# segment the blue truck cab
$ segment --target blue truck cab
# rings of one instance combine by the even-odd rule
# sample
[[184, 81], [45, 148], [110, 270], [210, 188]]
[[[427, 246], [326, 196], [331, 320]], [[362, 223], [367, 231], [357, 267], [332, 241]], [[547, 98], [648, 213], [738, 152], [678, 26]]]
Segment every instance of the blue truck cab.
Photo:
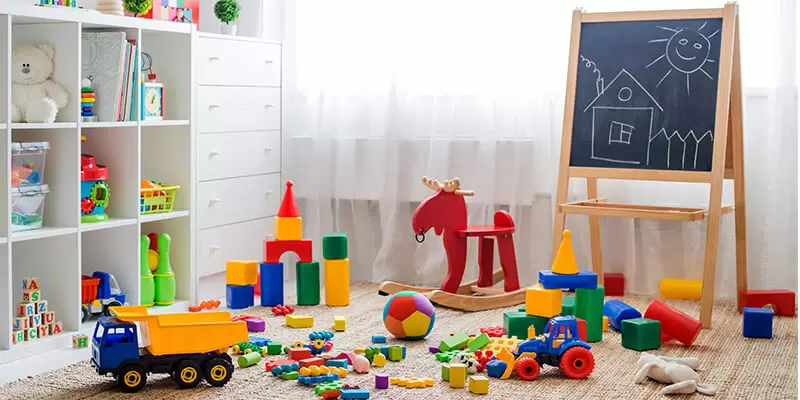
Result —
[[[584, 378], [590, 374], [594, 367], [594, 358], [590, 351], [592, 347], [579, 338], [578, 326], [576, 318], [572, 316], [558, 316], [549, 320], [543, 334], [520, 343], [514, 356], [517, 360], [517, 372], [523, 379], [530, 380], [534, 379], [538, 376], [541, 365], [549, 365], [559, 367], [569, 377], [575, 379]], [[522, 363], [518, 362], [525, 358], [529, 359]]]
[[116, 376], [120, 366], [124, 362], [134, 360], [139, 360], [140, 354], [136, 324], [121, 321], [113, 317], [101, 317], [97, 322], [92, 339], [92, 363], [97, 372], [102, 375], [112, 374]]

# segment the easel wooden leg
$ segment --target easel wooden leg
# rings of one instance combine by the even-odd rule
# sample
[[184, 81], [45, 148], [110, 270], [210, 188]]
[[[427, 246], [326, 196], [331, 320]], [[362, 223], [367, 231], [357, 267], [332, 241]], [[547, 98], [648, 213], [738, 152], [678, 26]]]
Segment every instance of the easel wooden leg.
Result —
[[[600, 227], [600, 216], [590, 216], [589, 221], [592, 270], [598, 275], [598, 284], [602, 285], [604, 281]], [[599, 198], [596, 178], [587, 178], [587, 194], [590, 199]]]
[[746, 231], [745, 190], [743, 136], [743, 123], [742, 94], [738, 28], [738, 15], [735, 28], [737, 33], [734, 39], [734, 52], [730, 110], [729, 119], [729, 131], [731, 135], [734, 183], [734, 205], [737, 287], [737, 307], [740, 300], [739, 294], [748, 289], [747, 264]]

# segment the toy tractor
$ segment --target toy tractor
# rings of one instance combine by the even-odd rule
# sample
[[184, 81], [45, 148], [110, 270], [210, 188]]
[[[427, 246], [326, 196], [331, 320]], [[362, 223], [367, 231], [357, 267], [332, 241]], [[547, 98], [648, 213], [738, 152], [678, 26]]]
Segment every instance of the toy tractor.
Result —
[[90, 316], [96, 316], [101, 314], [106, 316], [110, 316], [109, 307], [125, 305], [126, 296], [121, 290], [115, 278], [111, 273], [99, 272], [94, 272], [92, 276], [82, 276], [82, 290], [81, 321], [86, 322]]
[[507, 379], [514, 370], [524, 380], [534, 380], [539, 376], [542, 364], [559, 367], [567, 377], [574, 379], [582, 379], [588, 377], [594, 369], [595, 362], [590, 346], [579, 338], [577, 320], [571, 316], [559, 316], [553, 318], [547, 323], [544, 334], [520, 343], [515, 354], [504, 348], [497, 356], [498, 360], [504, 361], [507, 367], [500, 379]]

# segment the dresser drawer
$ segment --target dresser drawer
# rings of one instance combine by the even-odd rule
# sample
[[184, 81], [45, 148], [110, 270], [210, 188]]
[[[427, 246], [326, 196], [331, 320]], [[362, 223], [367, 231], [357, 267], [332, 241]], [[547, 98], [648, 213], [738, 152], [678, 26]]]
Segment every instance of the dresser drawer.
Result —
[[281, 192], [280, 173], [199, 183], [197, 194], [198, 216], [198, 228], [203, 229], [261, 218], [274, 215], [279, 207]]
[[198, 133], [207, 133], [241, 131], [272, 130], [280, 129], [281, 121], [281, 93], [279, 88], [198, 86], [197, 111]]
[[198, 231], [197, 253], [199, 278], [225, 271], [226, 262], [230, 260], [261, 260], [263, 256], [263, 241], [273, 234], [274, 226], [273, 218], [265, 218], [236, 224]]
[[281, 86], [281, 46], [276, 44], [200, 37], [198, 43], [198, 83], [211, 85], [270, 86]]
[[281, 141], [280, 131], [256, 131], [252, 132], [243, 132], [208, 134], [198, 136], [198, 181], [204, 181], [279, 172], [281, 168]]

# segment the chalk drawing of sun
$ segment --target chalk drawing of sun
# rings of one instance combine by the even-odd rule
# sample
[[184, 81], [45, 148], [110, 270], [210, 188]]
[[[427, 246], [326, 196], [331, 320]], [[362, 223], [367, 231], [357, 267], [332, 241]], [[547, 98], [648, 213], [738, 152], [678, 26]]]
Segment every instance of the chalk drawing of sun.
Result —
[[685, 75], [687, 94], [691, 94], [690, 87], [690, 76], [699, 71], [709, 79], [714, 79], [703, 67], [708, 63], [712, 63], [717, 61], [708, 58], [711, 45], [709, 39], [719, 33], [719, 29], [709, 34], [701, 33], [708, 22], [704, 22], [697, 30], [659, 26], [657, 27], [671, 33], [670, 37], [651, 40], [647, 43], [661, 43], [666, 42], [664, 53], [649, 63], [645, 68], [649, 68], [662, 60], [666, 60], [668, 64], [666, 71], [655, 87], [659, 87], [674, 70]]

